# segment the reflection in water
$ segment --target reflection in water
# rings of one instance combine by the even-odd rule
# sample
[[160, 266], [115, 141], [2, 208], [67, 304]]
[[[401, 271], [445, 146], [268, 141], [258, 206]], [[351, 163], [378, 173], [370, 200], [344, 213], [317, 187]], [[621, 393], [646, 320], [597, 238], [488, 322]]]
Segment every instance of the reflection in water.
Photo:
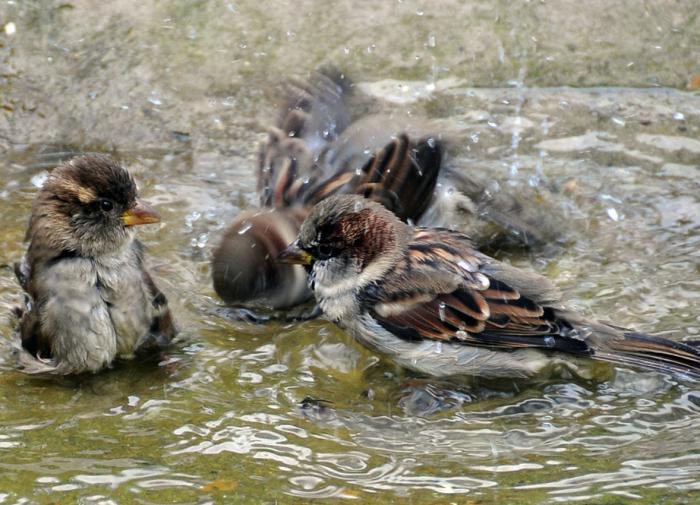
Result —
[[[661, 17], [649, 1], [650, 15], [624, 1], [605, 9], [628, 20], [616, 28], [533, 2], [510, 6], [463, 2], [438, 9], [408, 1], [378, 6], [371, 16], [354, 2], [340, 2], [332, 12], [263, 2], [136, 3], [123, 0], [103, 4], [3, 2], [0, 13], [16, 27], [0, 44], [0, 213], [3, 217], [1, 265], [21, 258], [27, 215], [36, 189], [50, 167], [78, 151], [107, 151], [124, 160], [164, 219], [160, 227], [139, 231], [150, 251], [153, 271], [176, 312], [184, 340], [154, 363], [127, 363], [97, 377], [45, 381], [14, 373], [7, 351], [0, 351], [0, 503], [26, 502], [48, 496], [59, 502], [208, 502], [234, 493], [242, 502], [330, 497], [381, 503], [394, 499], [430, 504], [462, 494], [478, 503], [525, 503], [674, 498], [700, 490], [699, 392], [696, 385], [654, 374], [608, 369], [595, 370], [595, 381], [545, 377], [528, 382], [443, 383], [412, 376], [384, 364], [325, 322], [252, 324], [229, 320], [212, 292], [209, 270], [210, 249], [235, 214], [255, 202], [254, 153], [275, 108], [265, 93], [280, 77], [309, 70], [327, 59], [349, 69], [372, 110], [397, 108], [436, 118], [463, 140], [452, 150], [450, 163], [459, 170], [492, 178], [491, 192], [517, 192], [565, 218], [564, 240], [529, 253], [495, 248], [491, 252], [520, 266], [538, 269], [560, 286], [573, 309], [646, 332], [670, 332], [672, 337], [698, 339], [700, 212], [698, 177], [700, 96], [670, 89], [538, 88], [558, 84], [678, 85], [678, 69], [693, 67], [680, 48], [695, 18], [682, 10]], [[8, 314], [19, 293], [9, 268], [0, 269], [0, 335], [9, 340], [15, 322]]]

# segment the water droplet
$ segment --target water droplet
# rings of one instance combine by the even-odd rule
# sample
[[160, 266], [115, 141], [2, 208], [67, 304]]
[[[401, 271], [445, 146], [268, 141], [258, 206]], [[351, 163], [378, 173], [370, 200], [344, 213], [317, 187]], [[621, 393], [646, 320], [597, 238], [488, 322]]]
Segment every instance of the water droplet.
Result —
[[549, 348], [553, 348], [555, 345], [555, 341], [554, 337], [550, 336], [546, 336], [545, 338], [544, 336], [544, 345]]
[[459, 340], [464, 341], [466, 341], [468, 337], [468, 335], [465, 331], [461, 330], [460, 330], [455, 333], [455, 337]]
[[614, 208], [608, 208], [607, 211], [607, 215], [614, 221], [619, 221], [619, 215], [616, 209]]
[[158, 91], [154, 90], [149, 94], [148, 101], [150, 104], [157, 106], [162, 105], [162, 97], [161, 95]]
[[440, 320], [444, 322], [445, 320], [445, 315], [446, 305], [444, 302], [440, 302], [439, 307], [439, 314]]
[[497, 193], [500, 192], [500, 186], [499, 182], [494, 180], [489, 183], [487, 189], [486, 187], [486, 191], [492, 195]]
[[11, 36], [15, 34], [16, 32], [16, 27], [15, 23], [11, 22], [9, 22], [5, 24], [4, 29], [5, 33], [7, 36]]
[[205, 247], [208, 240], [208, 234], [206, 233], [201, 233], [197, 238], [193, 238], [191, 242], [192, 247], [200, 248], [200, 249]]
[[544, 119], [541, 124], [540, 127], [541, 125], [542, 132], [545, 136], [549, 134], [549, 130], [552, 123], [550, 123], [548, 119]]
[[515, 151], [516, 150], [517, 150], [521, 139], [520, 134], [516, 131], [514, 131], [511, 138], [511, 149]]
[[684, 121], [685, 119], [685, 118], [684, 114], [680, 112], [677, 112], [672, 115], [673, 119], [679, 121]]
[[242, 235], [246, 233], [251, 229], [252, 225], [253, 224], [249, 221], [244, 221], [241, 225], [241, 226], [237, 233], [240, 235]]
[[31, 181], [30, 179], [32, 185], [38, 188], [41, 188], [47, 179], [48, 177], [48, 173], [46, 172], [42, 172], [33, 176], [32, 175]]
[[476, 270], [473, 265], [464, 260], [459, 260], [458, 262], [458, 266], [462, 269], [468, 272], [472, 272], [476, 271]]
[[608, 194], [602, 193], [599, 197], [601, 200], [608, 201], [622, 205], [621, 204], [623, 203], [621, 199], [618, 198]]
[[417, 10], [415, 15], [422, 16], [424, 15], [424, 11], [421, 10]]
[[613, 117], [611, 118], [612, 122], [621, 127], [623, 127], [627, 124], [626, 123], [623, 119], [615, 117]]
[[193, 223], [197, 221], [201, 218], [202, 214], [201, 213], [197, 211], [193, 211], [192, 213], [188, 214], [185, 218], [185, 224], [187, 228], [191, 230], [193, 226]]

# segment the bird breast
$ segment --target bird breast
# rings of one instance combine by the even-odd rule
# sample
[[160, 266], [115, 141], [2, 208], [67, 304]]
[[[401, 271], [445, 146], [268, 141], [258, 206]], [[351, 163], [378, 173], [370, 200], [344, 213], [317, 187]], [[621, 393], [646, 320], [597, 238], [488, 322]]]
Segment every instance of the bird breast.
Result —
[[143, 280], [143, 272], [137, 256], [133, 249], [129, 249], [119, 257], [112, 257], [107, 261], [95, 261], [95, 268], [97, 276], [97, 285], [101, 296], [107, 306], [114, 328], [117, 340], [117, 354], [121, 357], [130, 357], [137, 346], [138, 341], [148, 333], [154, 314], [154, 310]]

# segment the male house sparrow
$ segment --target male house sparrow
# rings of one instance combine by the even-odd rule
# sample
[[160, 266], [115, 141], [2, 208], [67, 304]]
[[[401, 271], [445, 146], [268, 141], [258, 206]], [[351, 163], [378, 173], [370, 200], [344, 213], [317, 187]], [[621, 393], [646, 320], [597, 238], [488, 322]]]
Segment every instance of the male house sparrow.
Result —
[[517, 269], [477, 252], [466, 235], [438, 228], [410, 227], [381, 206], [357, 196], [330, 197], [315, 207], [302, 225], [298, 238], [280, 257], [280, 261], [310, 265], [312, 269], [311, 280], [317, 301], [326, 317], [340, 326], [361, 343], [406, 368], [434, 376], [473, 375], [490, 378], [507, 377], [529, 377], [552, 365], [562, 364], [576, 369], [576, 358], [590, 358], [700, 378], [700, 351], [693, 346], [657, 337], [644, 335], [599, 323], [585, 321], [561, 307], [558, 290], [543, 277]]
[[165, 296], [158, 289], [145, 268], [142, 245], [134, 238], [133, 226], [157, 222], [160, 217], [151, 207], [137, 199], [137, 187], [131, 175], [107, 156], [88, 155], [75, 158], [53, 169], [34, 201], [26, 239], [30, 242], [24, 264], [15, 267], [18, 279], [28, 297], [26, 309], [22, 313], [19, 331], [21, 336], [20, 365], [26, 373], [76, 374], [86, 372], [97, 372], [111, 364], [114, 359], [131, 357], [136, 351], [168, 343], [176, 333]]
[[301, 267], [276, 263], [275, 258], [297, 234], [304, 219], [315, 204], [332, 194], [357, 193], [382, 203], [404, 220], [418, 220], [430, 203], [442, 162], [442, 143], [419, 127], [407, 125], [387, 116], [368, 116], [350, 124], [346, 103], [349, 87], [347, 79], [336, 71], [327, 70], [316, 73], [308, 82], [291, 81], [287, 83], [284, 100], [276, 127], [270, 129], [267, 140], [261, 148], [258, 176], [262, 210], [243, 212], [229, 226], [213, 255], [212, 268], [213, 284], [218, 295], [227, 303], [282, 308], [297, 306], [311, 297], [306, 280], [306, 271]]

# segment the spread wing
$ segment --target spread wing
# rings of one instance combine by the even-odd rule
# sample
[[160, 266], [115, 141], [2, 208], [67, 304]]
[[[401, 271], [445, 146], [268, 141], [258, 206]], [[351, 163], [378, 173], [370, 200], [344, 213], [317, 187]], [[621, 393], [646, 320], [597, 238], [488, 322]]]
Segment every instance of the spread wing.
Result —
[[322, 69], [306, 82], [291, 80], [286, 85], [280, 116], [275, 127], [270, 130], [261, 150], [258, 180], [262, 207], [286, 208], [295, 204], [310, 207], [331, 195], [343, 193], [356, 193], [379, 202], [404, 219], [417, 220], [429, 205], [442, 163], [443, 149], [441, 142], [422, 131], [408, 134], [410, 128], [389, 117], [373, 116], [365, 118], [348, 127], [347, 101], [350, 85], [346, 77], [335, 69]]
[[286, 207], [298, 201], [298, 192], [310, 182], [324, 176], [322, 168], [316, 162], [321, 151], [346, 128], [348, 121], [345, 100], [350, 84], [342, 73], [332, 69], [325, 69], [314, 74], [308, 82], [293, 80], [285, 82], [279, 116], [276, 125], [269, 130], [267, 141], [261, 145], [258, 178], [258, 189], [261, 195], [261, 206], [279, 208]]
[[311, 187], [303, 196], [305, 204], [311, 206], [334, 194], [345, 193], [355, 193], [382, 204], [403, 220], [418, 220], [430, 203], [442, 163], [442, 146], [436, 139], [428, 138], [415, 142], [405, 134], [400, 134], [389, 142], [386, 146], [373, 153], [362, 167], [341, 166], [333, 176]]
[[521, 272], [518, 280], [513, 275], [514, 269], [496, 262], [472, 249], [467, 236], [437, 229], [417, 229], [409, 246], [402, 275], [396, 274], [381, 286], [374, 286], [368, 290], [369, 308], [379, 324], [397, 336], [407, 340], [434, 339], [503, 350], [526, 348], [538, 348], [587, 355], [591, 353], [587, 343], [572, 332], [572, 326], [558, 317], [556, 309], [546, 302], [554, 292], [553, 288], [547, 291], [548, 283], [538, 276]]

